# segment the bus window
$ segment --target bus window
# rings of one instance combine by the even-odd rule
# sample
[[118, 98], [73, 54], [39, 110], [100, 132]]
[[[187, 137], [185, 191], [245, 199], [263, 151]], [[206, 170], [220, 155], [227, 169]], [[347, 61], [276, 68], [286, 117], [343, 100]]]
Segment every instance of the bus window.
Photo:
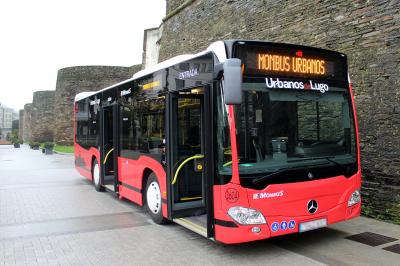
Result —
[[122, 120], [120, 124], [121, 125], [120, 134], [120, 141], [121, 149], [120, 153], [122, 157], [133, 159], [136, 159], [137, 155], [138, 147], [138, 130], [140, 127], [134, 111], [133, 106], [125, 106], [121, 108], [121, 113], [120, 115]]
[[333, 141], [342, 138], [343, 134], [342, 121], [341, 119], [342, 115], [342, 106], [340, 102], [334, 102], [330, 103], [322, 102], [298, 102], [298, 106], [297, 110], [298, 116], [298, 139], [303, 140], [315, 141], [322, 140], [329, 140]]
[[76, 140], [78, 144], [85, 148], [87, 147], [88, 124], [89, 117], [88, 116], [88, 104], [87, 98], [86, 100], [80, 101], [78, 104], [78, 111], [76, 114]]
[[140, 140], [139, 146], [141, 152], [145, 153], [154, 154], [162, 154], [162, 149], [164, 136], [165, 124], [164, 126], [165, 108], [165, 97], [160, 97], [162, 98], [152, 99], [147, 101], [142, 104], [142, 108], [139, 112], [140, 117], [142, 133]]
[[98, 145], [98, 138], [99, 132], [98, 134], [99, 122], [99, 105], [97, 104], [91, 104], [89, 105], [88, 122], [88, 128], [87, 145], [90, 147], [97, 147]]
[[[227, 106], [224, 103], [222, 95], [222, 89], [219, 85], [216, 90], [216, 102], [215, 109], [216, 107], [215, 113], [218, 114], [215, 118], [216, 130], [216, 135], [217, 151], [218, 161], [222, 162], [218, 167], [221, 168], [232, 165], [232, 152], [231, 148], [229, 127]], [[221, 183], [225, 183], [224, 181], [220, 181]]]
[[153, 154], [157, 159], [161, 159], [160, 155], [164, 154], [163, 153], [165, 123], [164, 119], [165, 115], [165, 98], [163, 97], [153, 99], [149, 99], [145, 101], [139, 99], [132, 103], [134, 104], [121, 107], [121, 128], [120, 132], [121, 140], [121, 156], [127, 158], [136, 159], [141, 154]]

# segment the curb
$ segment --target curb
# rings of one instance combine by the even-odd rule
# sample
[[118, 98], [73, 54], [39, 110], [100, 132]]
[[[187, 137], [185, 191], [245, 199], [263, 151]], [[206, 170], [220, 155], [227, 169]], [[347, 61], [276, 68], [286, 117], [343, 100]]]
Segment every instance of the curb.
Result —
[[53, 153], [63, 155], [74, 155], [74, 153], [67, 153], [55, 151], [53, 149]]

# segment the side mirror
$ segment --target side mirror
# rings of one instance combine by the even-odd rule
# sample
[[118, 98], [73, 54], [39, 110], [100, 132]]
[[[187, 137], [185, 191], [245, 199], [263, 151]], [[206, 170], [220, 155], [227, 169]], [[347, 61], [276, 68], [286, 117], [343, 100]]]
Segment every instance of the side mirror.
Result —
[[233, 58], [231, 59], [227, 59], [223, 64], [224, 77], [223, 82], [223, 88], [224, 98], [225, 104], [242, 104], [242, 77], [241, 60], [239, 59]]

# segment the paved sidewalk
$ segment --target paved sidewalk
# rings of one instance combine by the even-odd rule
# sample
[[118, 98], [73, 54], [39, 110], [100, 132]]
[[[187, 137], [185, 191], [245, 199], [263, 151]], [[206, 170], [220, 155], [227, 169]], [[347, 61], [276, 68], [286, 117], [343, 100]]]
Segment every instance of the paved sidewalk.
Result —
[[[400, 254], [382, 249], [400, 244], [400, 226], [363, 218], [338, 224], [324, 229], [251, 243], [227, 246], [210, 241], [175, 224], [161, 226], [153, 223], [140, 207], [126, 201], [121, 201], [108, 193], [97, 193], [91, 183], [77, 173], [73, 166], [73, 155], [45, 155], [38, 151], [34, 151], [25, 146], [20, 149], [15, 149], [10, 146], [0, 146], [0, 265], [184, 265], [327, 265], [400, 265]], [[368, 245], [346, 238], [363, 232], [370, 232], [393, 238], [377, 238], [385, 243], [374, 246]]]

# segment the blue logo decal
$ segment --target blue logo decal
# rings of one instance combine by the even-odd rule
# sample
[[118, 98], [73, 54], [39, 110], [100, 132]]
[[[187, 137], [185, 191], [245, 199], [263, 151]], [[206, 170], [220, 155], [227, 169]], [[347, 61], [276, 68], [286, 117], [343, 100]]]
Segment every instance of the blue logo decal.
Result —
[[272, 222], [271, 229], [274, 233], [275, 232], [279, 230], [279, 223], [278, 222], [274, 222], [273, 224]]
[[286, 221], [282, 221], [280, 225], [280, 229], [282, 230], [286, 230], [288, 225]]
[[292, 221], [289, 221], [288, 227], [290, 228], [288, 229], [294, 229], [296, 224], [294, 220], [290, 220]]

